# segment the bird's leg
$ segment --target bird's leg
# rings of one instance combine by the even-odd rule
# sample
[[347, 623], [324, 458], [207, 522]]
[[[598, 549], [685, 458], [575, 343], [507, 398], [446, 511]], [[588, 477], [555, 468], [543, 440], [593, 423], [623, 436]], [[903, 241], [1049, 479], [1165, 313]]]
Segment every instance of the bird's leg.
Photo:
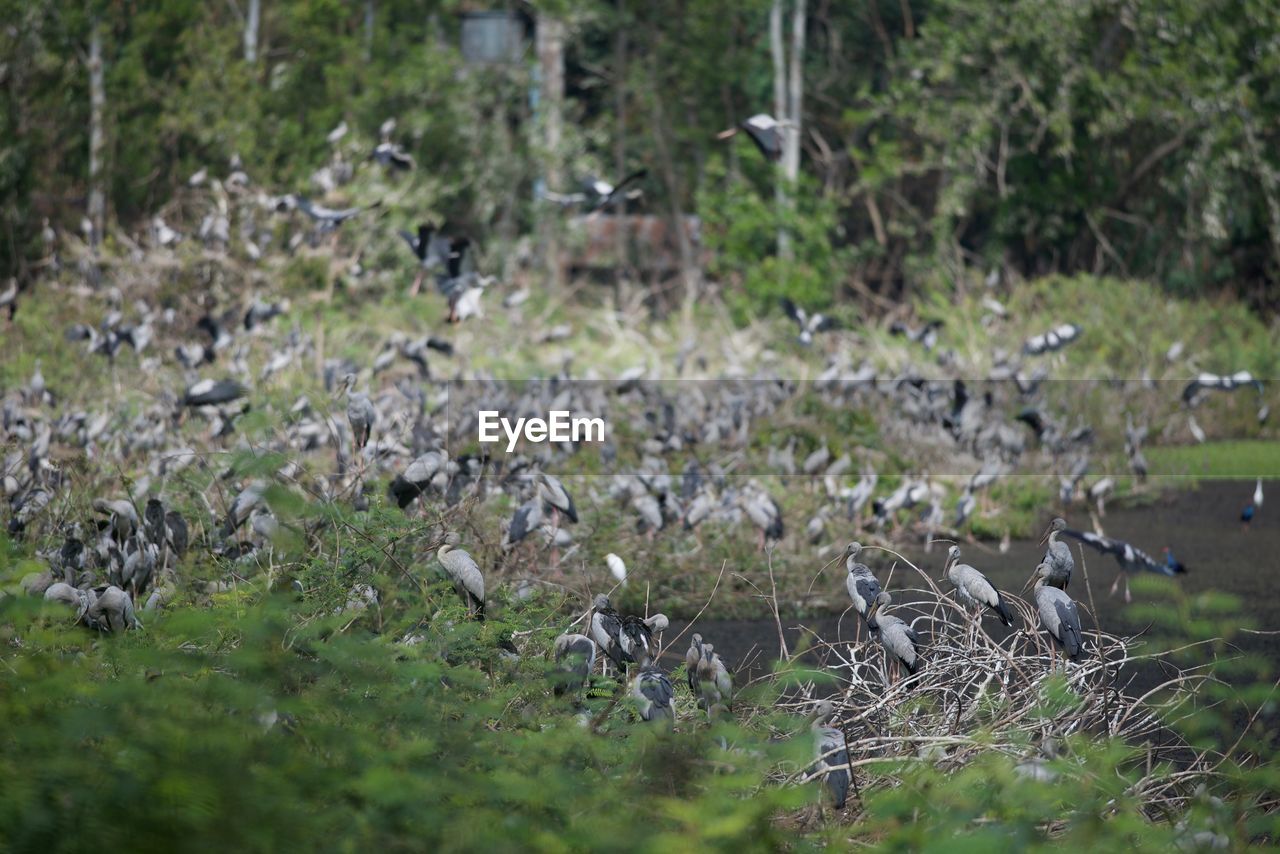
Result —
[[1119, 583], [1121, 579], [1122, 575], [1117, 575], [1109, 591], [1109, 596], [1114, 596], [1117, 591]]
[[758, 551], [762, 553], [765, 549], [765, 534], [763, 529], [759, 529], [758, 534]]
[[425, 272], [420, 268], [408, 293], [408, 297], [414, 297], [419, 293], [424, 277]]
[[1130, 591], [1130, 585], [1128, 576], [1126, 574], [1125, 578], [1124, 589], [1124, 600], [1126, 604], [1131, 603], [1132, 599]]

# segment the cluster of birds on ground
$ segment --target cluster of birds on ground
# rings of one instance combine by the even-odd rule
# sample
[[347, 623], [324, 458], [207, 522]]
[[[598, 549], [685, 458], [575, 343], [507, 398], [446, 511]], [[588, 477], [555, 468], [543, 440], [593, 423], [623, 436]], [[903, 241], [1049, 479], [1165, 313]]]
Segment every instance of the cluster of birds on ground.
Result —
[[[733, 353], [716, 383], [663, 384], [647, 366], [606, 381], [591, 367], [576, 375], [571, 362], [535, 382], [510, 383], [439, 366], [455, 355], [453, 343], [439, 335], [392, 333], [362, 359], [327, 355], [315, 335], [292, 320], [290, 301], [253, 294], [244, 301], [203, 299], [195, 312], [127, 296], [121, 287], [106, 287], [103, 319], [69, 326], [65, 340], [156, 387], [149, 401], [132, 410], [107, 400], [75, 407], [45, 381], [39, 361], [25, 386], [7, 389], [0, 404], [1, 465], [9, 535], [55, 544], [42, 552], [48, 568], [22, 579], [27, 593], [69, 606], [82, 626], [105, 633], [142, 629], [142, 616], [171, 602], [190, 551], [198, 547], [238, 571], [272, 548], [281, 525], [267, 497], [274, 486], [368, 510], [375, 483], [385, 477], [387, 498], [407, 513], [471, 499], [507, 501], [515, 508], [500, 530], [504, 561], [546, 548], [554, 571], [579, 545], [571, 532], [580, 519], [578, 504], [551, 470], [586, 452], [627, 473], [587, 483], [588, 505], [626, 516], [645, 539], [744, 526], [754, 531], [760, 549], [783, 542], [790, 528], [764, 477], [782, 475], [803, 481], [820, 505], [802, 529], [804, 541], [828, 553], [837, 528], [887, 538], [910, 532], [926, 544], [960, 537], [996, 482], [1024, 465], [1062, 472], [1061, 503], [1087, 502], [1101, 518], [1116, 480], [1103, 474], [1086, 484], [1098, 432], [1078, 418], [1071, 421], [1044, 392], [1053, 357], [1084, 334], [1077, 323], [1059, 323], [1008, 351], [996, 347], [986, 378], [932, 378], [923, 364], [888, 373], [839, 349], [810, 383], [798, 382], [769, 367], [745, 365]], [[555, 638], [556, 694], [579, 697], [596, 666], [628, 681], [627, 693], [642, 720], [674, 727], [676, 687], [659, 662], [666, 616], [620, 614], [607, 595], [597, 595], [581, 629]], [[193, 236], [209, 251], [229, 252], [234, 230], [244, 256], [256, 263], [275, 239], [269, 217], [298, 211], [312, 224], [287, 238], [289, 250], [319, 242], [380, 205], [336, 208], [297, 194], [275, 196], [256, 189], [237, 158], [220, 182], [201, 169], [188, 183], [210, 188], [208, 208]], [[823, 441], [803, 453], [794, 433], [759, 450], [756, 433], [805, 395], [830, 410], [878, 412], [882, 436], [890, 443], [935, 449], [973, 474], [957, 479], [906, 475], [885, 489], [868, 457]], [[1066, 591], [1075, 564], [1064, 536], [1116, 557], [1128, 602], [1130, 572], [1177, 574], [1186, 570], [1167, 547], [1162, 561], [1101, 531], [1073, 531], [1059, 517], [1046, 533], [1047, 550], [1030, 581], [1041, 626], [1069, 661], [1084, 651], [1079, 610]], [[563, 410], [606, 416], [638, 439], [634, 448], [553, 443], [507, 456], [449, 453], [454, 441], [476, 434], [471, 414], [483, 409], [514, 415]], [[496, 279], [477, 273], [472, 238], [426, 223], [399, 233], [417, 261], [411, 295], [431, 276], [452, 324], [482, 315], [481, 297]], [[843, 547], [849, 600], [898, 676], [914, 677], [924, 666], [921, 636], [899, 616], [855, 542]], [[687, 688], [710, 720], [732, 712], [732, 671], [712, 644], [695, 632], [684, 660]], [[836, 705], [824, 700], [814, 708], [815, 767], [841, 808], [851, 779]], [[975, 613], [988, 609], [1007, 627], [1015, 620], [1007, 598], [952, 545], [942, 568], [960, 603]], [[133, 473], [127, 494], [94, 496], [90, 518], [76, 519], [66, 509], [75, 486], [64, 460], [75, 455]], [[475, 620], [486, 617], [486, 573], [451, 532], [435, 551], [438, 564]], [[280, 429], [251, 447], [289, 460], [272, 473], [247, 476], [216, 462], [218, 451], [251, 450], [238, 425], [253, 406], [277, 417]], [[613, 184], [592, 177], [579, 194], [543, 192], [545, 200], [593, 213], [615, 208], [638, 193], [642, 169]], [[944, 368], [958, 366], [957, 354], [943, 348], [945, 323], [896, 321], [890, 328]], [[1212, 392], [1264, 387], [1246, 371], [1227, 375], [1200, 374], [1184, 389], [1180, 403], [1189, 413]], [[287, 372], [315, 364], [326, 397], [297, 393], [284, 408], [260, 395]], [[325, 194], [351, 180], [344, 123], [329, 135], [334, 157], [311, 180]], [[806, 348], [842, 325], [787, 299], [783, 308]], [[413, 170], [413, 159], [394, 140], [395, 122], [385, 123], [367, 159], [392, 173]], [[759, 114], [738, 126], [771, 161], [781, 155], [781, 123]], [[707, 376], [708, 345], [691, 341], [675, 357], [674, 377]], [[1133, 474], [1144, 479], [1146, 427], [1126, 420], [1123, 448]], [[185, 477], [200, 472], [212, 486], [192, 494], [198, 516], [190, 521], [171, 504]], [[166, 252], [189, 238], [156, 216], [147, 231], [152, 247]], [[0, 293], [0, 313], [12, 324], [21, 294], [14, 281]], [[1249, 527], [1264, 504], [1260, 479], [1240, 521]], [[376, 590], [359, 584], [350, 590], [350, 610], [377, 600]], [[611, 552], [604, 564], [617, 585], [628, 582], [624, 559]], [[984, 300], [993, 324], [1008, 316], [1000, 302]], [[334, 465], [302, 465], [331, 449]], [[180, 386], [165, 385], [165, 366], [183, 378]], [[192, 417], [207, 422], [202, 436], [187, 428]], [[557, 327], [539, 336], [551, 342], [568, 334]], [[51, 247], [49, 270], [60, 270], [61, 259]], [[515, 583], [520, 596], [537, 578]], [[137, 363], [123, 368], [126, 347]], [[349, 275], [363, 275], [358, 258]]]

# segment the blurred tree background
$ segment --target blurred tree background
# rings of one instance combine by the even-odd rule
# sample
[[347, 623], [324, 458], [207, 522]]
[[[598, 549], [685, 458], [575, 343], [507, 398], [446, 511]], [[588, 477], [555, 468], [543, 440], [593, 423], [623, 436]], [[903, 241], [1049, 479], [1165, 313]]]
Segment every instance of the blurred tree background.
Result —
[[[418, 200], [440, 215], [504, 239], [533, 231], [538, 214], [534, 186], [540, 177], [618, 176], [636, 166], [649, 167], [645, 205], [654, 214], [698, 213], [705, 221], [713, 274], [730, 291], [764, 299], [783, 287], [820, 306], [860, 292], [894, 299], [938, 281], [959, 287], [966, 267], [1021, 276], [1078, 272], [1149, 278], [1178, 294], [1226, 292], [1272, 312], [1280, 301], [1280, 126], [1280, 7], [1266, 0], [1027, 0], [998, 4], [967, 0], [815, 0], [805, 13], [799, 204], [791, 209], [773, 203], [771, 167], [740, 141], [721, 143], [715, 133], [756, 112], [774, 112], [774, 73], [769, 44], [770, 1], [574, 0], [531, 6], [431, 0], [239, 0], [151, 3], [128, 0], [1, 0], [0, 273], [24, 277], [39, 256], [42, 222], [76, 231], [91, 195], [91, 73], [96, 32], [104, 82], [100, 181], [110, 222], [131, 229], [178, 196], [189, 175], [238, 154], [258, 186], [299, 190], [329, 156], [326, 133], [343, 120], [370, 140], [386, 117], [399, 118], [397, 138], [417, 159]], [[564, 26], [565, 114], [560, 150], [546, 153], [531, 93], [537, 61], [532, 35], [539, 15]], [[489, 8], [520, 14], [530, 36], [523, 60], [503, 65], [468, 65], [460, 52], [462, 19]], [[794, 263], [777, 265], [771, 232], [784, 225], [795, 234]]]

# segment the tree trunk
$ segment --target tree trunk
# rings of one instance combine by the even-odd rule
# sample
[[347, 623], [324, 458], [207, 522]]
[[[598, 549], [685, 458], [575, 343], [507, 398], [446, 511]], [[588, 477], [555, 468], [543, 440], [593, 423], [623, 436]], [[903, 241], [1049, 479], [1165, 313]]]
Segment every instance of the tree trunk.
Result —
[[[621, 180], [627, 171], [627, 147], [626, 143], [627, 113], [626, 81], [627, 67], [627, 30], [621, 19], [625, 9], [622, 0], [617, 0], [616, 7], [619, 18], [615, 26], [614, 47], [614, 101], [615, 117], [614, 162], [615, 181]], [[625, 305], [628, 298], [626, 291], [629, 274], [628, 235], [622, 226], [625, 221], [625, 203], [621, 203], [614, 208], [615, 222], [615, 302], [619, 308]]]
[[[774, 73], [774, 117], [780, 122], [785, 122], [788, 116], [787, 101], [787, 71], [784, 45], [782, 0], [772, 0], [769, 25], [770, 43]], [[786, 131], [784, 127], [783, 131], [784, 147], [784, 157], [778, 168], [775, 183], [775, 203], [777, 215], [782, 218], [788, 205], [788, 196], [784, 172]], [[781, 259], [790, 260], [792, 256], [790, 236], [784, 225], [780, 222], [777, 233], [777, 253]]]
[[105, 232], [106, 208], [103, 168], [103, 154], [105, 143], [104, 118], [106, 98], [102, 49], [101, 23], [95, 18], [91, 25], [88, 64], [90, 96], [90, 139], [87, 213], [92, 227], [91, 246], [97, 247]]
[[[540, 15], [537, 23], [536, 45], [541, 81], [539, 104], [543, 134], [544, 178], [548, 189], [559, 190], [563, 187], [560, 165], [563, 131], [564, 66], [563, 56], [565, 31], [563, 22], [547, 15]], [[543, 240], [545, 260], [552, 287], [559, 287], [563, 282], [564, 274], [560, 249], [553, 218], [547, 215], [543, 221]]]
[[785, 138], [786, 142], [783, 161], [785, 175], [790, 191], [794, 195], [799, 169], [803, 95], [803, 63], [805, 48], [806, 10], [806, 0], [795, 0], [792, 28], [792, 46], [788, 84], [789, 92], [789, 111], [787, 116], [788, 124]]
[[259, 29], [261, 9], [261, 0], [248, 0], [248, 8], [245, 18], [245, 23], [243, 35], [243, 43], [244, 61], [251, 65], [256, 63], [258, 48]]
[[701, 279], [692, 243], [684, 227], [685, 220], [681, 206], [680, 184], [669, 142], [672, 136], [663, 101], [663, 92], [658, 83], [656, 71], [650, 66], [649, 76], [650, 80], [653, 141], [668, 196], [668, 228], [678, 250], [684, 289], [683, 312], [686, 325], [692, 321], [692, 311], [700, 296]]

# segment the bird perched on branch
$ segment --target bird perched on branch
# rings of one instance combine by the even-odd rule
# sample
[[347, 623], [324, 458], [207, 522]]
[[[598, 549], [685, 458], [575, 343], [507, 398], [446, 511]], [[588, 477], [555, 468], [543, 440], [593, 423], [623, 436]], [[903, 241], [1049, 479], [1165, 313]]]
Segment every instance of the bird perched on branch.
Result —
[[696, 669], [699, 705], [706, 710], [709, 719], [713, 719], [718, 715], [728, 712], [731, 708], [733, 691], [731, 675], [712, 645], [706, 643], [702, 648], [702, 653]]
[[869, 567], [857, 560], [863, 547], [858, 542], [852, 542], [847, 545], [845, 550], [847, 574], [846, 587], [855, 609], [865, 621], [873, 604], [881, 592], [880, 585]]
[[599, 594], [594, 597], [589, 630], [590, 637], [620, 672], [624, 668], [625, 660], [620, 639], [623, 618], [612, 607], [609, 597], [603, 594]]
[[1041, 542], [1048, 546], [1041, 564], [1050, 567], [1046, 582], [1051, 586], [1066, 590], [1074, 569], [1074, 561], [1069, 546], [1058, 538], [1067, 528], [1065, 520], [1058, 516], [1051, 521]]
[[476, 562], [469, 553], [457, 547], [460, 542], [460, 535], [451, 531], [437, 551], [437, 559], [453, 582], [458, 593], [471, 615], [481, 622], [485, 619], [485, 580]]
[[962, 551], [954, 544], [949, 550], [947, 561], [944, 570], [944, 575], [954, 585], [957, 597], [963, 605], [969, 608], [980, 608], [984, 606], [992, 610], [1006, 627], [1013, 627], [1012, 616], [1007, 603], [998, 589], [979, 571], [967, 564], [958, 563]]
[[1083, 646], [1080, 617], [1075, 602], [1063, 591], [1049, 584], [1054, 570], [1045, 562], [1037, 567], [1034, 595], [1041, 623], [1056, 644], [1061, 647], [1068, 658], [1074, 661], [1079, 659]]
[[875, 599], [867, 616], [867, 623], [873, 639], [877, 640], [889, 655], [895, 671], [900, 667], [904, 667], [910, 675], [915, 675], [919, 669], [918, 646], [921, 640], [917, 632], [898, 617], [882, 612], [882, 609], [892, 604], [892, 598], [888, 592], [881, 592]]

